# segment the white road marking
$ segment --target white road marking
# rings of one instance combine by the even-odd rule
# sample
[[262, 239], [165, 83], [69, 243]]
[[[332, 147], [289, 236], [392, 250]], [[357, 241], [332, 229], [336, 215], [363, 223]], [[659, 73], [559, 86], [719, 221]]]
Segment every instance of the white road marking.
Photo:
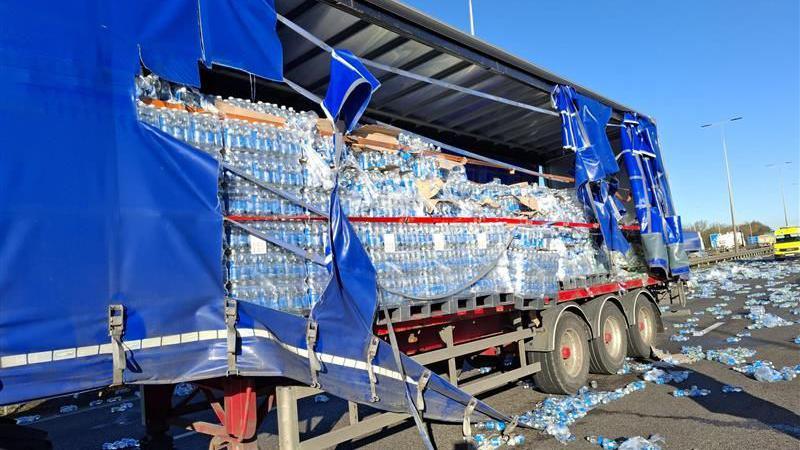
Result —
[[694, 332], [692, 336], [702, 336], [715, 329], [724, 324], [724, 322], [718, 322], [698, 332]]

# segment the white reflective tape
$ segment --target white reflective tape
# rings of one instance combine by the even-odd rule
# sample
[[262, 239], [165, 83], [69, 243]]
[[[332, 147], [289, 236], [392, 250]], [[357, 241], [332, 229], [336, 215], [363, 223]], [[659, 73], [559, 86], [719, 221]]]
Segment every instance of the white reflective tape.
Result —
[[197, 332], [188, 332], [190, 333], [185, 333], [181, 334], [181, 343], [184, 343], [195, 342], [199, 340], [199, 333]]
[[150, 338], [142, 339], [141, 344], [141, 348], [144, 349], [149, 348], [160, 347], [161, 345], [161, 338], [159, 337], [153, 337], [155, 338]]
[[99, 345], [91, 345], [89, 346], [78, 347], [76, 353], [77, 357], [81, 357], [92, 356], [99, 354]]
[[161, 339], [161, 345], [163, 346], [179, 344], [181, 343], [181, 336], [180, 334], [177, 334], [173, 335], [163, 336]]
[[331, 363], [335, 365], [337, 365], [344, 366], [345, 358], [338, 356], [333, 356]]
[[254, 330], [251, 328], [244, 328], [240, 329], [236, 328], [238, 333], [241, 337], [254, 337]]
[[356, 361], [351, 359], [344, 359], [344, 364], [342, 364], [346, 367], [355, 368], [356, 366]]
[[206, 330], [198, 332], [198, 339], [202, 341], [203, 340], [213, 340], [218, 338], [216, 330]]
[[223, 330], [217, 330], [217, 338], [220, 339], [226, 339], [227, 337], [227, 330]]
[[52, 351], [45, 351], [41, 352], [29, 353], [27, 356], [28, 364], [34, 364], [48, 362], [52, 362]]
[[53, 350], [53, 360], [55, 361], [67, 359], [72, 359], [76, 357], [77, 352], [77, 348], [71, 348], [67, 349]]
[[255, 336], [267, 339], [272, 340], [273, 338], [270, 332], [266, 330], [259, 329], [255, 329], [254, 332]]
[[27, 355], [23, 354], [19, 355], [5, 356], [0, 358], [0, 367], [4, 368], [8, 368], [17, 366], [26, 365], [27, 363]]
[[112, 347], [111, 343], [106, 343], [108, 344], [104, 344], [100, 345], [99, 350], [99, 354], [111, 354], [112, 352]]
[[141, 340], [132, 340], [128, 341], [123, 341], [123, 346], [124, 346], [126, 350], [139, 350], [141, 347]]

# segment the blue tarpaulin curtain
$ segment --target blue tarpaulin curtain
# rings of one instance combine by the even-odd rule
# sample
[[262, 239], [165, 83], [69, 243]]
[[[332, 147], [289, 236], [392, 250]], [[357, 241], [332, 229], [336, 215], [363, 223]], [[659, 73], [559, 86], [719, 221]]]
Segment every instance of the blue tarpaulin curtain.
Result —
[[202, 31], [202, 39], [205, 63], [210, 67], [212, 63], [242, 70], [267, 79], [279, 81], [283, 80], [283, 63], [282, 46], [276, 31], [276, 13], [274, 9], [274, 0], [199, 0]]
[[610, 250], [625, 253], [629, 250], [630, 246], [619, 228], [618, 218], [620, 206], [613, 197], [618, 185], [610, 178], [620, 171], [604, 129], [611, 115], [611, 108], [597, 101], [576, 92], [569, 86], [558, 85], [554, 89], [552, 96], [553, 105], [559, 110], [562, 123], [562, 147], [575, 150], [575, 182], [577, 194], [579, 198], [599, 223], [604, 242]]
[[681, 246], [683, 239], [680, 218], [675, 211], [659, 145], [655, 125], [649, 118], [633, 113], [625, 113], [622, 134], [623, 158], [630, 178], [632, 193], [635, 202], [637, 217], [640, 223], [643, 243], [647, 262], [650, 267], [658, 268], [669, 274], [678, 275], [688, 273], [688, 262]]
[[347, 50], [336, 49], [331, 52], [330, 77], [326, 95], [321, 105], [327, 117], [335, 124], [340, 120], [344, 122], [346, 134], [354, 129], [367, 106], [373, 93], [380, 87], [380, 83], [360, 61], [357, 57]]
[[[230, 65], [266, 77], [277, 77], [274, 48], [265, 43], [275, 30], [266, 2], [248, 2], [239, 10], [240, 3], [201, 1], [206, 48], [203, 57], [196, 0], [141, 0], [108, 7], [107, 2], [53, 3], [39, 9], [0, 2], [0, 16], [15, 18], [0, 28], [0, 85], [4, 86], [4, 105], [0, 111], [7, 147], [21, 150], [0, 152], [0, 236], [0, 287], [0, 330], [0, 405], [106, 386], [112, 382], [112, 359], [109, 349], [107, 309], [110, 304], [125, 305], [125, 383], [171, 383], [225, 376], [228, 370], [223, 303], [222, 245], [223, 221], [217, 193], [219, 164], [213, 157], [137, 120], [134, 84], [141, 63], [168, 80], [197, 86], [197, 61]], [[335, 190], [331, 202], [332, 279], [311, 314], [320, 331], [313, 347], [307, 346], [306, 318], [239, 301], [237, 330], [241, 343], [235, 366], [242, 375], [287, 377], [305, 383], [311, 382], [309, 356], [313, 351], [321, 363], [318, 380], [322, 387], [338, 396], [389, 411], [408, 412], [411, 405], [405, 388], [415, 385], [425, 369], [403, 354], [404, 379], [388, 343], [378, 341], [374, 358], [367, 357], [377, 300], [376, 272], [341, 209]], [[347, 52], [337, 52], [335, 80], [345, 80], [326, 105], [353, 128], [378, 82]], [[461, 421], [472, 397], [434, 374], [423, 393], [425, 418]], [[479, 401], [472, 419], [509, 419]], [[377, 402], [371, 396], [369, 367], [374, 368]], [[345, 74], [349, 65], [359, 76]]]

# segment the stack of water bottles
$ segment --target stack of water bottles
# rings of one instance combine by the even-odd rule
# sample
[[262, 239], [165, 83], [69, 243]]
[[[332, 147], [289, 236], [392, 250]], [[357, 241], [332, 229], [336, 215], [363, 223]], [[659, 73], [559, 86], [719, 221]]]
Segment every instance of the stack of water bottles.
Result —
[[[274, 239], [319, 256], [326, 254], [327, 223], [287, 196], [327, 211], [332, 187], [338, 181], [341, 204], [375, 265], [381, 285], [385, 287], [383, 301], [392, 304], [438, 298], [447, 295], [514, 294], [528, 299], [555, 295], [560, 281], [608, 273], [610, 265], [598, 247], [594, 230], [510, 224], [481, 220], [492, 217], [513, 217], [564, 222], [588, 222], [587, 214], [571, 190], [558, 190], [527, 183], [504, 185], [499, 180], [481, 184], [467, 179], [463, 164], [442, 164], [440, 150], [417, 135], [402, 132], [397, 136], [398, 148], [384, 151], [345, 145], [335, 177], [333, 135], [320, 130], [316, 114], [262, 102], [209, 96], [149, 75], [136, 79], [140, 120], [208, 153], [221, 162], [250, 176], [270, 190], [228, 171], [222, 171], [220, 198], [225, 214]], [[265, 242], [232, 225], [226, 229], [225, 260], [229, 293], [235, 298], [290, 312], [307, 311], [318, 299], [328, 280], [328, 270], [280, 246]], [[408, 221], [401, 218], [440, 218], [469, 217], [477, 220], [458, 223], [446, 220]], [[254, 119], [247, 114], [229, 114], [232, 108], [272, 119]], [[397, 221], [373, 221], [374, 217], [394, 217]], [[437, 186], [433, 191], [419, 186]]]

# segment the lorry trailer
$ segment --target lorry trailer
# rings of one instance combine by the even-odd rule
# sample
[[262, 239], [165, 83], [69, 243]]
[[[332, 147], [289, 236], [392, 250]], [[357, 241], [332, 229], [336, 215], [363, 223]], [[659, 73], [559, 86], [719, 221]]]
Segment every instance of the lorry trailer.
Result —
[[[511, 417], [480, 402], [475, 396], [529, 376], [546, 393], [572, 393], [585, 384], [589, 372], [616, 374], [627, 356], [647, 357], [661, 329], [660, 308], [684, 306], [688, 264], [653, 119], [392, 1], [278, 0], [235, 2], [135, 2], [108, 9], [98, 2], [36, 10], [10, 5], [1, 7], [6, 17], [18, 17], [0, 36], [0, 79], [8, 95], [1, 116], [11, 143], [0, 164], [1, 287], [0, 344], [0, 404], [12, 404], [111, 386], [140, 385], [149, 447], [168, 446], [170, 426], [186, 428], [210, 435], [210, 448], [256, 448], [256, 432], [267, 413], [277, 408], [281, 448], [322, 448], [342, 443], [410, 418], [464, 423], [490, 418], [513, 422]], [[349, 401], [349, 424], [301, 442], [297, 424], [297, 399], [324, 392]], [[465, 382], [459, 376], [462, 361], [480, 353], [506, 361], [490, 373]], [[175, 384], [192, 382], [196, 391], [176, 404], [172, 399]], [[215, 411], [215, 424], [188, 418], [203, 407]], [[383, 412], [362, 418], [360, 404]], [[32, 28], [49, 30], [48, 36], [28, 33]]]

